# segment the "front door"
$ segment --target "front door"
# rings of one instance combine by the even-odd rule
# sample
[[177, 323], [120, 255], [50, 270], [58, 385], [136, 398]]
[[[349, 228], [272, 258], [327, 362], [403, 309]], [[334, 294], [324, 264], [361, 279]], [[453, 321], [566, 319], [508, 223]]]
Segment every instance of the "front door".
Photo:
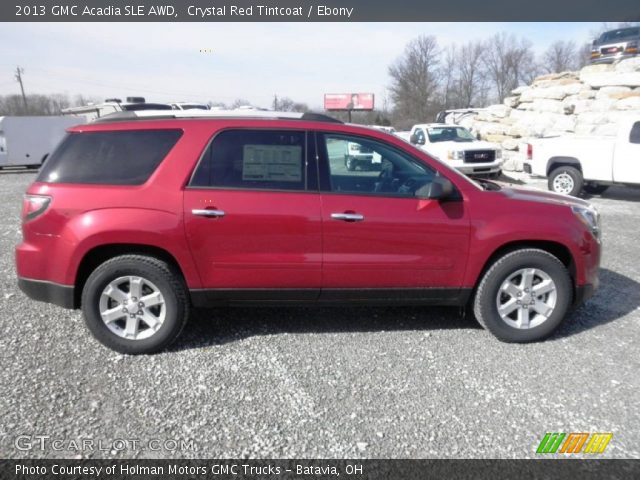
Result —
[[[342, 290], [363, 289], [363, 296], [375, 295], [376, 291], [403, 291], [432, 289], [455, 292], [460, 288], [468, 255], [470, 221], [462, 197], [442, 202], [420, 198], [420, 194], [437, 174], [435, 170], [401, 150], [373, 139], [356, 136], [326, 133], [318, 136], [318, 148], [321, 158], [323, 243], [323, 294]], [[340, 156], [348, 144], [355, 143], [374, 151], [383, 158], [380, 168], [346, 170]]]

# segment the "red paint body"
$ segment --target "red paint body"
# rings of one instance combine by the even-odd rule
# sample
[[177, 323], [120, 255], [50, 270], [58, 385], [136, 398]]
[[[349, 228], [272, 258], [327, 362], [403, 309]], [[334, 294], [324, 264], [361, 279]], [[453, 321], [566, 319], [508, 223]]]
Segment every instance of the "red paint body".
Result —
[[[308, 193], [186, 188], [201, 153], [218, 130], [233, 128], [266, 128], [265, 120], [227, 119], [181, 119], [125, 122], [74, 127], [73, 131], [86, 131], [166, 128], [183, 130], [184, 134], [147, 182], [140, 186], [116, 186], [33, 183], [26, 193], [53, 197], [46, 212], [23, 225], [24, 240], [16, 249], [18, 277], [72, 286], [77, 283], [79, 266], [83, 258], [95, 247], [118, 244], [146, 245], [162, 249], [174, 258], [190, 289], [249, 288], [335, 289], [340, 288], [474, 288], [491, 255], [512, 242], [550, 241], [563, 246], [571, 253], [575, 286], [596, 285], [601, 246], [567, 205], [581, 201], [539, 192], [506, 189], [496, 192], [484, 191], [453, 170], [400, 139], [384, 133], [350, 125], [294, 120], [270, 120], [267, 128], [353, 133], [387, 142], [426, 163], [453, 182], [463, 200], [447, 202], [428, 200], [314, 192]], [[359, 212], [367, 218], [365, 222], [349, 223], [331, 220], [332, 212]], [[224, 219], [191, 216], [192, 208], [215, 208], [226, 211]]]

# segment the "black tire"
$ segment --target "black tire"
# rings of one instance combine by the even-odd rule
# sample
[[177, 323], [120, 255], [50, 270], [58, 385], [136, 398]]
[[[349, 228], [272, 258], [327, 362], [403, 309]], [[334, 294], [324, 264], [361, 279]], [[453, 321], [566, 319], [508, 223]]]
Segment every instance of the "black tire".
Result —
[[583, 185], [583, 189], [587, 194], [594, 195], [599, 195], [605, 192], [609, 187], [609, 185], [606, 185], [594, 183], [588, 183]]
[[[578, 196], [582, 190], [584, 182], [581, 172], [574, 167], [568, 166], [562, 166], [553, 170], [549, 176], [548, 183], [548, 189], [554, 192], [574, 196]], [[565, 176], [566, 182], [561, 182], [562, 176]], [[567, 189], [562, 189], [560, 185], [567, 185]]]
[[[573, 299], [572, 281], [566, 268], [556, 257], [545, 251], [537, 249], [522, 249], [511, 252], [500, 258], [490, 267], [481, 280], [475, 295], [473, 308], [475, 316], [478, 322], [500, 340], [509, 343], [524, 343], [533, 342], [545, 339], [553, 333], [563, 321]], [[548, 318], [538, 325], [527, 329], [523, 329], [512, 326], [502, 319], [498, 311], [497, 301], [501, 286], [506, 279], [519, 270], [525, 268], [533, 268], [541, 270], [549, 276], [555, 284], [557, 297], [555, 306]]]
[[[82, 307], [86, 325], [94, 337], [104, 345], [118, 352], [128, 354], [144, 354], [153, 353], [164, 349], [172, 343], [179, 335], [187, 322], [191, 310], [186, 287], [180, 273], [168, 263], [151, 256], [131, 254], [115, 257], [103, 263], [93, 271], [85, 283], [82, 293]], [[124, 338], [111, 331], [104, 322], [100, 314], [100, 300], [102, 293], [109, 283], [123, 276], [137, 276], [153, 283], [164, 297], [164, 320], [156, 332], [143, 339], [132, 339]]]

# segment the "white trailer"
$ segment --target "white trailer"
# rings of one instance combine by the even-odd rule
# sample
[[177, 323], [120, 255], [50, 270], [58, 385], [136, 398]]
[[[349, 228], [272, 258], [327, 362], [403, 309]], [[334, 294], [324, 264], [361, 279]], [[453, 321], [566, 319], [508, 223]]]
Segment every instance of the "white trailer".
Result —
[[66, 128], [86, 122], [86, 118], [78, 116], [73, 117], [67, 116], [27, 116], [21, 117], [5, 116], [0, 118], [0, 168], [11, 166], [25, 166], [38, 168], [57, 145], [64, 136]]

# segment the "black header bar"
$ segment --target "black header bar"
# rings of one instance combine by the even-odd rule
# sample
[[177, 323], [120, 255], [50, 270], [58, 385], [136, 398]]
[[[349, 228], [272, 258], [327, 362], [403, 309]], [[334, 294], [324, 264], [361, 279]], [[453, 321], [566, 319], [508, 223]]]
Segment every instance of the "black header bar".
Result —
[[611, 22], [640, 21], [640, 2], [636, 0], [484, 0], [275, 0], [1, 0], [0, 5], [0, 21], [5, 22], [199, 22], [407, 22], [446, 21], [481, 22], [492, 21], [606, 21]]

